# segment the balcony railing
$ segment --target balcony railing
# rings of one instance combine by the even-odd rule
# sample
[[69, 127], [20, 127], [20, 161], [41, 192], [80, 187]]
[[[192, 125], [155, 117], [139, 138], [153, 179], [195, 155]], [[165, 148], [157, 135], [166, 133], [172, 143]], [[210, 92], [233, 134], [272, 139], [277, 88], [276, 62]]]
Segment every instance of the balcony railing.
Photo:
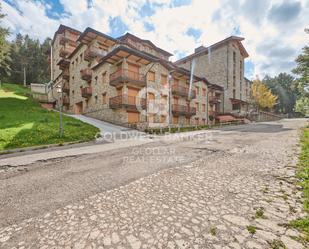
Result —
[[[178, 84], [174, 84], [172, 87], [172, 92], [175, 96], [176, 95], [184, 97], [188, 97], [189, 89], [189, 88], [177, 85]], [[196, 96], [196, 91], [192, 90], [191, 91], [190, 98], [195, 98]]]
[[211, 116], [216, 117], [219, 113], [219, 112], [211, 110], [210, 110], [208, 114], [210, 115], [208, 116]]
[[64, 84], [62, 88], [62, 91], [67, 94], [71, 93], [70, 92], [70, 89], [68, 85], [66, 84]]
[[64, 70], [69, 68], [70, 62], [68, 59], [62, 58], [58, 63], [60, 70]]
[[140, 109], [146, 109], [146, 99], [144, 98], [140, 98], [133, 96], [123, 95], [119, 95], [109, 99], [109, 104], [110, 108], [115, 109], [119, 109], [124, 108], [128, 110], [131, 110], [136, 111]]
[[145, 86], [146, 84], [146, 77], [142, 74], [129, 70], [125, 69], [121, 69], [115, 72], [110, 75], [110, 85], [115, 86], [117, 86], [122, 83], [127, 82], [140, 86]]
[[87, 61], [89, 61], [95, 58], [99, 58], [104, 56], [108, 53], [107, 52], [101, 49], [93, 47], [91, 47], [87, 49], [84, 53], [84, 59]]
[[81, 78], [84, 80], [89, 81], [87, 82], [91, 81], [92, 75], [92, 70], [90, 68], [87, 68], [83, 69], [79, 72], [81, 72]]
[[191, 116], [196, 115], [196, 108], [194, 107], [187, 106], [183, 105], [173, 104], [172, 107], [172, 112], [174, 115], [178, 115]]
[[69, 97], [65, 96], [64, 98], [63, 96], [63, 105], [67, 106], [68, 104], [69, 106]]
[[81, 89], [81, 93], [82, 97], [87, 98], [91, 97], [92, 95], [92, 88], [90, 87], [85, 87]]
[[68, 43], [72, 46], [76, 46], [75, 47], [77, 46], [77, 42], [74, 40], [72, 40], [74, 39], [63, 34], [62, 33], [59, 37], [59, 43], [62, 45], [66, 45], [64, 44]]
[[217, 103], [221, 102], [221, 100], [219, 96], [209, 96], [209, 102], [212, 103]]
[[60, 57], [66, 57], [72, 53], [74, 49], [74, 47], [63, 47], [61, 48], [59, 53]]
[[69, 70], [65, 69], [67, 70], [63, 70], [62, 73], [62, 78], [66, 80], [69, 80], [69, 75], [70, 77]]

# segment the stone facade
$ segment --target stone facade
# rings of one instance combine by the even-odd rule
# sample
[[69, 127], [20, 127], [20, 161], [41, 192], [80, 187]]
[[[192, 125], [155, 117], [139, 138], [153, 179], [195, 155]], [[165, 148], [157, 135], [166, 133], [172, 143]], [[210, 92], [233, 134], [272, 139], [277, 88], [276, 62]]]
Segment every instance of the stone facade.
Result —
[[[54, 93], [59, 103], [63, 103], [64, 111], [71, 113], [82, 114], [121, 125], [151, 127], [165, 127], [169, 125], [204, 125], [209, 123], [208, 111], [213, 107], [208, 104], [209, 86], [209, 81], [195, 76], [190, 100], [188, 96], [189, 90], [190, 72], [178, 67], [168, 60], [171, 54], [157, 47], [149, 41], [138, 38], [130, 34], [125, 35], [117, 39], [112, 38], [88, 28], [76, 38], [76, 32], [62, 27], [62, 32], [57, 31], [53, 41], [53, 69]], [[60, 53], [68, 47], [70, 52], [67, 56]], [[63, 89], [61, 94], [56, 90], [59, 86]], [[63, 34], [71, 38], [63, 41]], [[74, 34], [70, 37], [66, 32]], [[76, 45], [72, 49], [72, 44]], [[71, 42], [73, 38], [75, 43]]]
[[[245, 103], [250, 101], [250, 84], [245, 83], [244, 72], [244, 60], [248, 55], [241, 44], [241, 38], [235, 37], [231, 37], [209, 47], [201, 47], [196, 49], [195, 53], [176, 62], [176, 65], [185, 68], [189, 70], [193, 59], [195, 60], [195, 66], [194, 73], [198, 76], [207, 78], [210, 83], [218, 85], [224, 88], [224, 95], [222, 104], [220, 107], [220, 112], [245, 111], [248, 105]], [[233, 103], [238, 103], [233, 105]]]

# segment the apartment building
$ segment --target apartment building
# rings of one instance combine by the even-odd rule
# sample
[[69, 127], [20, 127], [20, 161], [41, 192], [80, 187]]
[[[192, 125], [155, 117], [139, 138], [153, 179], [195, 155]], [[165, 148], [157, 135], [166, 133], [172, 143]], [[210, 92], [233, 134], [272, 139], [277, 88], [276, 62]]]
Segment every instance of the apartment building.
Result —
[[82, 33], [69, 27], [61, 25], [55, 34], [52, 45], [52, 61], [54, 89], [62, 89], [61, 95], [55, 91], [56, 98], [62, 103], [66, 112], [86, 115], [117, 124], [131, 126], [133, 125], [141, 129], [148, 127], [162, 127], [170, 125], [203, 125], [213, 121], [211, 117], [214, 112], [219, 112], [222, 99], [222, 87], [211, 83], [204, 77], [193, 76], [193, 86], [190, 90], [190, 71], [175, 64], [168, 60], [172, 54], [154, 45], [151, 41], [142, 39], [128, 33], [118, 38], [114, 38], [90, 28], [85, 29]]
[[244, 38], [233, 36], [231, 36], [208, 47], [201, 46], [195, 49], [194, 53], [175, 62], [176, 65], [190, 70], [193, 59], [195, 62], [194, 74], [198, 76], [207, 78], [209, 82], [214, 83], [220, 86], [224, 89], [223, 101], [219, 111], [223, 113], [242, 112], [247, 112], [250, 100], [251, 84], [248, 84], [244, 77], [244, 60], [249, 56], [246, 50], [242, 44]]

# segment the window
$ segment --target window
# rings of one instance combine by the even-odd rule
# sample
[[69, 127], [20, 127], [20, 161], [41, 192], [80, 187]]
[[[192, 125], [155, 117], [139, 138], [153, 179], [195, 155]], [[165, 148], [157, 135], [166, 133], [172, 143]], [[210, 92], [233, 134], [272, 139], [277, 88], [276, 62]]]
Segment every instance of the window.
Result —
[[236, 91], [237, 90], [233, 89], [233, 97], [235, 100], [236, 96]]
[[161, 84], [165, 86], [167, 85], [167, 75], [165, 75], [161, 74]]
[[165, 123], [166, 121], [166, 116], [165, 115], [161, 115], [161, 123]]
[[102, 96], [102, 103], [105, 104], [107, 103], [107, 98], [106, 93], [103, 93]]
[[98, 97], [99, 96], [95, 96], [95, 103], [97, 103]]
[[205, 112], [206, 110], [206, 105], [204, 104], [202, 104], [202, 111]]
[[148, 82], [149, 81], [155, 82], [155, 72], [149, 71], [147, 75]]
[[95, 76], [95, 84], [97, 84], [98, 76]]
[[82, 54], [81, 52], [80, 57], [80, 61], [82, 61], [83, 52]]

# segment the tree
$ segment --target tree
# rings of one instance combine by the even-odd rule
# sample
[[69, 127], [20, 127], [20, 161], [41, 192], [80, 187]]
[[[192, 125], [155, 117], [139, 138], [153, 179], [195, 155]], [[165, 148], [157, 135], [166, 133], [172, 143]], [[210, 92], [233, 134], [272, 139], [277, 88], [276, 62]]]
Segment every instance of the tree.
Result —
[[12, 41], [11, 46], [11, 55], [12, 59], [11, 66], [13, 73], [9, 80], [11, 82], [19, 83], [23, 82], [23, 73], [25, 68], [27, 81], [29, 83], [35, 82], [38, 83], [46, 83], [49, 79], [49, 68], [48, 57], [49, 43], [50, 39], [48, 37], [42, 44], [37, 40], [33, 40], [27, 35], [24, 36], [20, 34], [17, 34], [16, 38]]
[[1, 11], [1, 2], [0, 4], [0, 75], [3, 76], [1, 75], [7, 76], [5, 75], [10, 75], [10, 66], [9, 68], [10, 60], [10, 53], [9, 55], [10, 48], [9, 44], [6, 39], [9, 34], [9, 30], [5, 28], [1, 27], [1, 18], [2, 20], [5, 16]]
[[252, 97], [255, 105], [260, 109], [269, 109], [273, 108], [276, 103], [277, 97], [278, 96], [273, 95], [270, 89], [258, 79], [257, 79], [253, 81], [252, 88]]
[[275, 109], [277, 112], [288, 113], [292, 113], [294, 110], [298, 92], [296, 88], [295, 87], [295, 82], [294, 77], [286, 73], [281, 73], [277, 76], [272, 78], [273, 77], [268, 76], [264, 77], [263, 81], [262, 82], [267, 86], [268, 86], [274, 95], [278, 96], [278, 102], [276, 106], [275, 105]]
[[[302, 50], [302, 52], [296, 59], [297, 67], [291, 71], [297, 75], [299, 76], [296, 80], [296, 87], [299, 93], [296, 105], [296, 110], [303, 113], [304, 114], [308, 114], [309, 112], [309, 59], [309, 47], [305, 46]], [[305, 28], [305, 32], [309, 34], [309, 30]]]

